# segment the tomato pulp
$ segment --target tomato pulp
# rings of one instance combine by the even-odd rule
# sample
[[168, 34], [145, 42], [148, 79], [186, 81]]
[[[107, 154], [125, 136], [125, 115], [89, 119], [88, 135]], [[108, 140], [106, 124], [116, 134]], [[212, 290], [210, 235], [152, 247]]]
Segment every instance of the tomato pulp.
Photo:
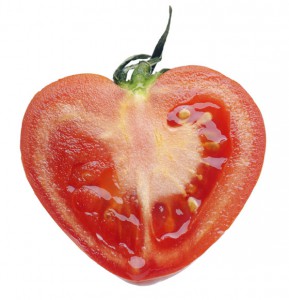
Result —
[[[29, 181], [42, 204], [58, 224], [75, 243], [94, 260], [110, 271], [128, 280], [139, 282], [163, 277], [177, 272], [197, 258], [227, 230], [241, 210], [257, 181], [261, 170], [265, 148], [265, 131], [261, 113], [248, 93], [237, 83], [217, 72], [204, 67], [194, 66], [179, 67], [151, 76], [152, 65], [139, 63], [132, 80], [118, 85], [103, 76], [91, 74], [69, 76], [47, 86], [33, 98], [24, 117], [21, 136], [22, 161]], [[150, 76], [145, 72], [148, 65]]]

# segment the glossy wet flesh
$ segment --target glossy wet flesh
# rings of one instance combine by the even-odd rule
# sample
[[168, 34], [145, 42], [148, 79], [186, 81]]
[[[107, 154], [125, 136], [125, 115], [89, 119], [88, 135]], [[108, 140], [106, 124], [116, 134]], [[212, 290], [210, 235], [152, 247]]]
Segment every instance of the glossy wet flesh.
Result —
[[[172, 108], [167, 114], [167, 126], [176, 130], [183, 126], [192, 125], [192, 130], [197, 130], [202, 147], [201, 156], [202, 160], [192, 175], [191, 180], [184, 185], [182, 193], [161, 197], [154, 199], [150, 208], [150, 214], [144, 214], [138, 195], [137, 189], [126, 191], [120, 188], [118, 174], [108, 147], [103, 142], [93, 140], [84, 134], [81, 136], [73, 122], [65, 124], [65, 128], [60, 127], [50, 143], [53, 160], [51, 164], [54, 169], [59, 168], [55, 179], [63, 197], [76, 216], [87, 230], [91, 232], [99, 242], [104, 244], [108, 248], [116, 250], [127, 258], [128, 264], [134, 269], [141, 269], [147, 264], [144, 256], [145, 248], [145, 230], [149, 231], [150, 239], [156, 246], [161, 248], [170, 247], [186, 238], [189, 231], [194, 230], [194, 222], [202, 208], [203, 203], [213, 190], [215, 184], [230, 154], [229, 125], [229, 116], [224, 107], [214, 99], [202, 96], [196, 96], [192, 101]], [[67, 149], [68, 139], [71, 147]], [[150, 218], [149, 222], [145, 222], [145, 218]]]

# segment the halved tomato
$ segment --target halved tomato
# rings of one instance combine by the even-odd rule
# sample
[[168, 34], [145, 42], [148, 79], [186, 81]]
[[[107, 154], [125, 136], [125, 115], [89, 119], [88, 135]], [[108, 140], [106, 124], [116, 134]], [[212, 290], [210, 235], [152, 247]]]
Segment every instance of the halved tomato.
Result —
[[[155, 65], [161, 56], [163, 46], [150, 57], [141, 55], [133, 58], [150, 58], [138, 63], [130, 80], [126, 80], [128, 69], [127, 65], [132, 59], [127, 60], [115, 74], [116, 83], [100, 75], [86, 74], [70, 76], [48, 85], [33, 98], [24, 117], [21, 138], [22, 158], [27, 177], [37, 196], [51, 216], [72, 240], [90, 257], [111, 272], [131, 281], [145, 281], [163, 277], [178, 271], [196, 259], [226, 231], [239, 213], [249, 196], [260, 174], [265, 150], [265, 132], [262, 117], [258, 108], [246, 91], [237, 83], [217, 72], [201, 66], [186, 66], [151, 74]], [[164, 44], [166, 36], [159, 41]]]

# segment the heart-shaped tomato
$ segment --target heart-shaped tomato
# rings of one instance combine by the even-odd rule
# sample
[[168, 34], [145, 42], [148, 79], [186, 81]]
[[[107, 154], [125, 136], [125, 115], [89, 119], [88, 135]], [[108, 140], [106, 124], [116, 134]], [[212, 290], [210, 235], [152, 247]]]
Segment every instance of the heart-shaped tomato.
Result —
[[[261, 114], [250, 96], [240, 85], [221, 74], [205, 67], [193, 66], [180, 67], [152, 74], [155, 64], [159, 60], [170, 24], [149, 60], [140, 62], [132, 67], [126, 67], [132, 58], [123, 63], [115, 74], [115, 83], [100, 75], [86, 74], [70, 76], [48, 85], [33, 98], [24, 117], [21, 138], [22, 158], [27, 177], [37, 196], [51, 216], [72, 240], [95, 261], [113, 273], [132, 281], [144, 281], [162, 277], [177, 272], [197, 258], [225, 232], [239, 213], [250, 194], [260, 174], [265, 150], [265, 131]], [[131, 80], [126, 80], [127, 74], [130, 68], [134, 69]], [[140, 54], [132, 59], [150, 57]]]

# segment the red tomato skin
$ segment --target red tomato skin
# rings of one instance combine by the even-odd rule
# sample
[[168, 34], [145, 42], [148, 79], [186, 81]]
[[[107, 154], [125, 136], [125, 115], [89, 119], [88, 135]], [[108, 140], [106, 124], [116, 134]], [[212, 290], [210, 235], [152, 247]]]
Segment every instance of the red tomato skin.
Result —
[[[159, 256], [156, 248], [149, 256], [146, 266], [141, 273], [134, 273], [127, 268], [127, 264], [119, 253], [109, 250], [102, 244], [98, 244], [94, 247], [89, 246], [89, 238], [85, 240], [85, 230], [81, 234], [63, 216], [63, 212], [52, 204], [51, 195], [39, 180], [39, 172], [37, 168], [37, 162], [40, 158], [36, 156], [36, 149], [41, 146], [36, 134], [39, 130], [39, 118], [46, 114], [48, 110], [53, 110], [59, 102], [74, 104], [80, 101], [84, 108], [91, 111], [95, 114], [109, 115], [112, 119], [117, 116], [117, 103], [129, 93], [108, 79], [98, 75], [84, 74], [70, 76], [51, 84], [35, 95], [28, 108], [23, 121], [21, 136], [21, 147], [22, 159], [26, 175], [35, 193], [47, 211], [67, 235], [88, 255], [99, 264], [113, 273], [127, 280], [137, 282], [148, 281], [166, 277], [179, 271], [197, 258], [209, 248], [230, 226], [240, 212], [251, 193], [259, 177], [262, 167], [265, 151], [266, 140], [264, 123], [260, 111], [248, 93], [236, 82], [213, 70], [199, 66], [186, 66], [172, 69], [161, 75], [151, 87], [148, 93], [149, 100], [155, 107], [160, 117], [164, 116], [173, 106], [181, 104], [197, 94], [206, 94], [220, 99], [231, 113], [231, 130], [232, 152], [213, 191], [209, 196], [194, 224], [194, 232], [182, 243], [178, 249], [167, 249], [166, 255], [160, 252]], [[179, 259], [179, 253], [182, 253], [182, 260]], [[48, 118], [52, 116], [47, 114]]]

